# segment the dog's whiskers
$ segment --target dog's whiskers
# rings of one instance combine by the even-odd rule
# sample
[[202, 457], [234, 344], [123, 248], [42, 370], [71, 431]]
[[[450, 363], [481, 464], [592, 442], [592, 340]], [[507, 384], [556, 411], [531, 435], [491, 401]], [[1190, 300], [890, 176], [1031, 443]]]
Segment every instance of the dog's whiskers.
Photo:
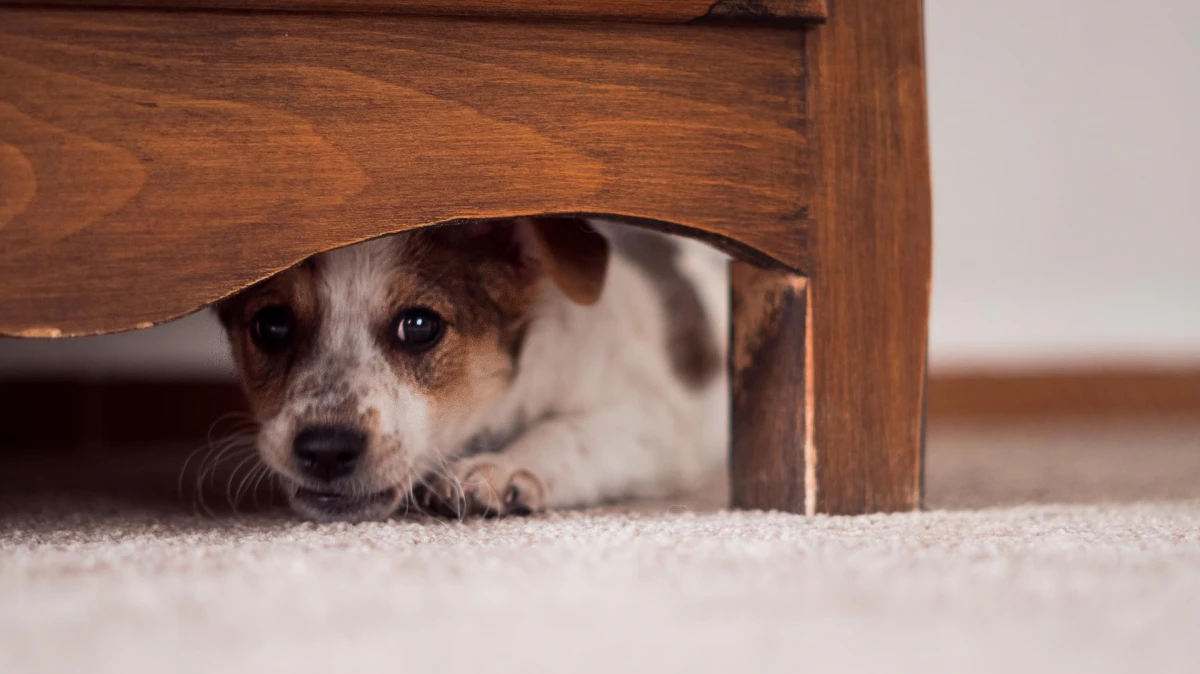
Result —
[[235, 514], [239, 512], [238, 502], [240, 501], [240, 486], [236, 497], [233, 492], [233, 483], [237, 478], [239, 471], [248, 463], [252, 464], [245, 478], [244, 476], [241, 484], [244, 484], [247, 476], [257, 467], [257, 463], [251, 463], [259, 460], [256, 452], [251, 452], [240, 460], [234, 467], [228, 476], [225, 491], [228, 504]]
[[[259, 489], [264, 480], [271, 474], [270, 469], [264, 464], [260, 464], [257, 478], [254, 481], [250, 491], [253, 501], [253, 505], [256, 512], [261, 510], [259, 499]], [[273, 481], [268, 484], [269, 488], [274, 485]], [[273, 495], [273, 490], [268, 493]]]
[[192, 465], [196, 465], [196, 471], [191, 498], [193, 512], [198, 515], [202, 511], [209, 516], [216, 515], [205, 499], [205, 480], [209, 479], [209, 487], [215, 486], [216, 473], [224, 461], [242, 459], [234, 473], [244, 464], [248, 457], [256, 457], [255, 450], [256, 433], [249, 431], [254, 425], [239, 424], [237, 432], [215, 441], [211, 437], [212, 431], [221, 421], [233, 415], [225, 415], [210, 427], [210, 437], [207, 443], [189, 454], [180, 469], [177, 485], [179, 500], [184, 501], [184, 479]]
[[438, 455], [437, 460], [438, 464], [435, 470], [438, 477], [448, 485], [451, 493], [447, 496], [453, 499], [453, 509], [457, 515], [457, 519], [461, 522], [465, 520], [468, 503], [465, 490], [461, 482], [454, 474], [451, 466], [446, 457]]

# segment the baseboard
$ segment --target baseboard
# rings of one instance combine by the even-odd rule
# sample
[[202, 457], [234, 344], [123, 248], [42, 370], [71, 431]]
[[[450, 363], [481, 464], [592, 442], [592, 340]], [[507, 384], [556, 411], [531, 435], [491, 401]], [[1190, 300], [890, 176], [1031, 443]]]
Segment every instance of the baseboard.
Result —
[[[234, 382], [194, 380], [138, 380], [22, 379], [0, 381], [0, 410], [4, 410], [0, 431], [0, 449], [17, 448], [25, 449], [204, 442], [210, 435], [228, 433], [233, 425], [246, 418], [245, 402], [239, 387]], [[1173, 416], [1200, 416], [1200, 370], [1173, 372], [1127, 369], [1055, 373], [1051, 372], [1008, 374], [982, 373], [934, 374], [928, 384], [929, 424], [1050, 420], [1070, 418], [1123, 418]]]
[[1076, 418], [1120, 418], [1178, 416], [1200, 416], [1200, 370], [1172, 371], [1133, 368], [1061, 372], [984, 373], [935, 374], [929, 378], [928, 413], [932, 423], [954, 422], [1009, 421]]

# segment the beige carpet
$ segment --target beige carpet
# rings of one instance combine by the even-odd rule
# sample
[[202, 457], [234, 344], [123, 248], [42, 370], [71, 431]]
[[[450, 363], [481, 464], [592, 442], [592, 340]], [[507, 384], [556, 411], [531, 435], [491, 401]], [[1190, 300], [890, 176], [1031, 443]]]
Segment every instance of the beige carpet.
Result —
[[1200, 662], [1200, 423], [1143, 426], [933, 429], [929, 451], [929, 505], [937, 510], [919, 514], [842, 518], [728, 512], [713, 508], [715, 491], [672, 506], [650, 505], [468, 524], [399, 520], [383, 524], [317, 526], [295, 522], [275, 510], [240, 516], [196, 517], [164, 497], [135, 470], [109, 474], [79, 458], [74, 464], [91, 482], [54, 463], [14, 461], [7, 472], [0, 513], [0, 672], [605, 672], [903, 671], [920, 672], [1196, 672]]

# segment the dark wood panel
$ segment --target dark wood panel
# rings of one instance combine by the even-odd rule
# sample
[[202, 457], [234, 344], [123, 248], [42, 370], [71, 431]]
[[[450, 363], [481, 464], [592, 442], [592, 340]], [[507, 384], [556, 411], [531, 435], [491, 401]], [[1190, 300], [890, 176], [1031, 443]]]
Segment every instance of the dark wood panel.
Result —
[[803, 264], [812, 171], [805, 165], [802, 31], [686, 25], [510, 23], [388, 17], [6, 9], [0, 17], [0, 335], [47, 336], [91, 334], [145, 326], [185, 314], [318, 252], [385, 233], [451, 220], [548, 213], [609, 213], [686, 226], [705, 236], [726, 236], [733, 250], [758, 250], [789, 267]]
[[701, 18], [741, 21], [819, 20], [825, 16], [825, 0], [31, 0], [0, 0], [0, 4], [87, 7], [142, 7], [146, 8], [305, 11], [390, 12], [421, 15], [496, 16], [516, 17], [582, 18], [674, 22], [683, 22]]
[[195, 444], [205, 442], [210, 432], [228, 433], [233, 426], [248, 419], [248, 408], [237, 384], [225, 381], [153, 380], [124, 379], [112, 380], [22, 378], [0, 381], [0, 409], [4, 410], [0, 431], [0, 450], [97, 449], [105, 446], [130, 444], [154, 446], [177, 443]]
[[811, 81], [809, 116], [818, 198], [814, 201], [809, 270], [814, 369], [815, 443], [817, 451], [817, 512], [840, 514], [911, 510], [920, 506], [922, 421], [931, 266], [931, 204], [920, 0], [831, 0], [828, 24], [808, 32], [807, 59]]
[[811, 367], [809, 360], [807, 280], [785, 271], [763, 269], [744, 262], [731, 263], [731, 338], [730, 342], [731, 420], [731, 450], [730, 457], [731, 503], [732, 507], [805, 513], [815, 508], [815, 449], [812, 444]]

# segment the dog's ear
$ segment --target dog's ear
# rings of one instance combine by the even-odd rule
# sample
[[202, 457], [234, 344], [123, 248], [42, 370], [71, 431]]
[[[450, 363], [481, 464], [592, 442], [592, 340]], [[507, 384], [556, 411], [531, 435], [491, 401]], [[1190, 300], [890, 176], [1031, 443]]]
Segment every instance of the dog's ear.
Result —
[[522, 230], [518, 235], [528, 237], [530, 245], [546, 273], [569, 298], [582, 305], [591, 305], [598, 301], [603, 290], [607, 271], [610, 249], [608, 240], [592, 228], [586, 220], [575, 218], [554, 217], [522, 220], [518, 225]]
[[217, 317], [223, 328], [228, 332], [233, 326], [234, 318], [241, 305], [243, 296], [245, 291], [238, 292], [209, 306], [208, 310]]
[[446, 243], [510, 264], [519, 278], [528, 281], [544, 275], [550, 278], [569, 299], [583, 306], [598, 302], [604, 286], [610, 252], [608, 240], [589, 225], [585, 219], [566, 217], [544, 217], [474, 222], [466, 225], [439, 228], [439, 238]]

